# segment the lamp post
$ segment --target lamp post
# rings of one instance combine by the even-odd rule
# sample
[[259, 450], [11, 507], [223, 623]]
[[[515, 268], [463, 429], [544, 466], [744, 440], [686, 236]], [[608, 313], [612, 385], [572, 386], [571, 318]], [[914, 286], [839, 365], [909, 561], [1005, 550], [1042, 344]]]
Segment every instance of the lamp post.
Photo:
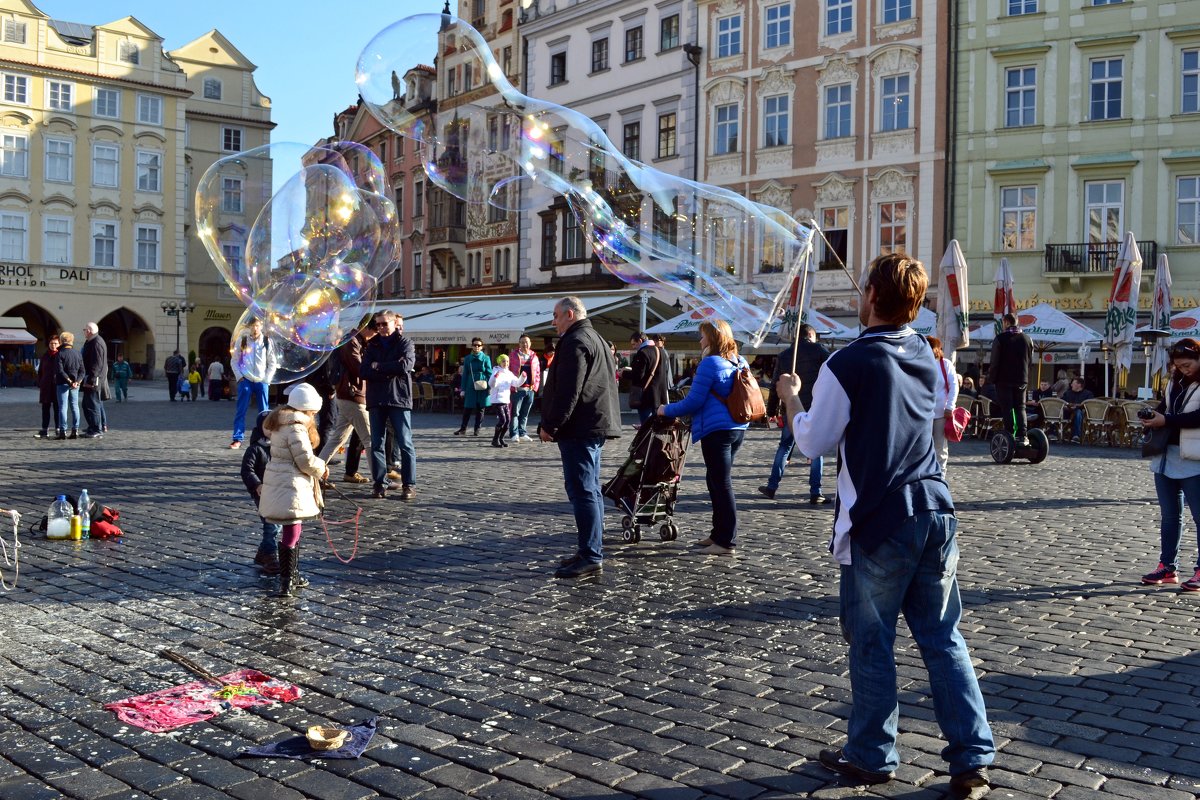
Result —
[[193, 302], [182, 301], [178, 303], [174, 301], [164, 301], [159, 305], [167, 316], [176, 318], [177, 325], [176, 346], [175, 351], [178, 352], [181, 345], [180, 338], [182, 321], [183, 315], [194, 311], [197, 305]]
[[1151, 399], [1153, 395], [1151, 389], [1151, 381], [1152, 359], [1156, 344], [1161, 339], [1170, 335], [1170, 331], [1152, 328], [1140, 331], [1145, 357], [1145, 368], [1146, 372], [1144, 388], [1139, 394], [1139, 399]]

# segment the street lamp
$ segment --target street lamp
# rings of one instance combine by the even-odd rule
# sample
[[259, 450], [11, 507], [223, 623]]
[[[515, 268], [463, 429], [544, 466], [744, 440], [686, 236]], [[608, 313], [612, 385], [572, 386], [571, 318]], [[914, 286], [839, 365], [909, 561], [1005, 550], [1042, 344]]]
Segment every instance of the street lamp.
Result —
[[176, 347], [174, 351], [178, 352], [180, 348], [180, 334], [183, 315], [194, 311], [196, 307], [196, 303], [184, 301], [178, 303], [174, 301], [163, 301], [159, 305], [166, 315], [170, 317], [175, 317], [177, 325]]

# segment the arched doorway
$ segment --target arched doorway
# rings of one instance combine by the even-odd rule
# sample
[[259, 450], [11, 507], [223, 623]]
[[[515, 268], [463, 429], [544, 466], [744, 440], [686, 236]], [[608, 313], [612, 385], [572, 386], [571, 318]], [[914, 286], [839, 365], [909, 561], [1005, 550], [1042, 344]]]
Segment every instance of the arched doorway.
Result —
[[60, 322], [47, 310], [31, 302], [26, 302], [11, 308], [1, 316], [14, 317], [20, 317], [24, 320], [26, 329], [33, 335], [37, 337], [38, 341], [35, 346], [38, 355], [46, 351], [46, 341], [50, 335], [60, 333], [62, 329]]
[[214, 360], [219, 360], [223, 363], [228, 362], [232, 335], [231, 331], [219, 326], [206, 328], [200, 335], [198, 341], [198, 356], [203, 364], [207, 364]]
[[150, 376], [154, 358], [154, 350], [153, 335], [148, 325], [141, 316], [125, 307], [120, 307], [97, 321], [100, 334], [107, 342], [109, 359], [113, 361], [118, 354], [124, 355], [133, 368], [135, 377], [142, 378]]

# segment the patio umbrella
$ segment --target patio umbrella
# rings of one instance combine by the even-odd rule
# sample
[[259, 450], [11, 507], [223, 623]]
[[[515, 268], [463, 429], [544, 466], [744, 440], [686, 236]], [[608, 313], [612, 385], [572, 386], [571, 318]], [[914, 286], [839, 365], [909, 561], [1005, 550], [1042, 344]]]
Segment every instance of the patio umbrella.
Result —
[[[1155, 272], [1153, 301], [1151, 311], [1150, 328], [1162, 331], [1171, 331], [1172, 283], [1167, 254], [1163, 253], [1158, 256]], [[1167, 380], [1169, 370], [1168, 347], [1164, 336], [1160, 335], [1155, 341], [1151, 361], [1147, 367], [1154, 380], [1154, 386], [1156, 391], [1163, 381]]]
[[1013, 280], [1011, 268], [1007, 258], [1002, 257], [994, 277], [995, 288], [993, 309], [995, 333], [998, 335], [1003, 329], [1002, 317], [1007, 313], [1015, 313], [1016, 309], [1013, 291]]
[[1133, 343], [1136, 333], [1136, 319], [1142, 267], [1142, 258], [1132, 232], [1127, 232], [1119, 250], [1118, 261], [1114, 274], [1105, 323], [1104, 340], [1114, 351], [1118, 373], [1117, 382], [1119, 387], [1124, 388], [1132, 361]]
[[968, 267], [958, 241], [954, 239], [950, 243], [940, 264], [939, 273], [936, 334], [942, 342], [944, 352], [954, 359], [954, 352], [970, 344], [968, 313]]
[[938, 323], [938, 318], [937, 314], [926, 307], [922, 306], [919, 310], [916, 318], [910, 325], [914, 330], [924, 336], [933, 335]]
[[[1040, 356], [1054, 347], [1072, 345], [1076, 346], [1099, 341], [1102, 337], [1100, 333], [1080, 323], [1056, 308], [1045, 303], [1041, 303], [1016, 313], [1019, 325], [1032, 340], [1039, 355], [1038, 362], [1038, 379], [1040, 383], [1042, 359]], [[992, 324], [979, 324], [971, 333], [981, 341], [992, 341], [997, 335]]]

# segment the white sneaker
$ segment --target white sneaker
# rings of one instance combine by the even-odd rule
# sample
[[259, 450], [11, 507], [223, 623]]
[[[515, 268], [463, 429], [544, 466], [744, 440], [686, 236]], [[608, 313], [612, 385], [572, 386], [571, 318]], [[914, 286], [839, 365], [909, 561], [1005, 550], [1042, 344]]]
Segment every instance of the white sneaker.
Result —
[[525, 436], [520, 437], [522, 441], [527, 442], [533, 442], [534, 440], [531, 436], [527, 435], [523, 435]]
[[512, 437], [508, 440], [512, 445], [520, 444], [522, 440], [521, 437]]

